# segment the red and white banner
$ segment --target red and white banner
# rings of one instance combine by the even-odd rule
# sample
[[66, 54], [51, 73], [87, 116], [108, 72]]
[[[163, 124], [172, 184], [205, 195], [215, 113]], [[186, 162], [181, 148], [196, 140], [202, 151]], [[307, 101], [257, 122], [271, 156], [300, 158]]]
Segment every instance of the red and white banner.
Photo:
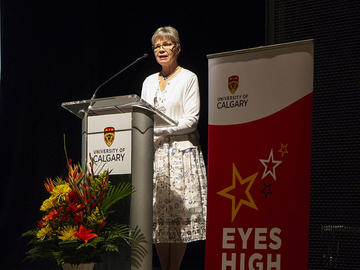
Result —
[[209, 55], [209, 105], [208, 148], [208, 216], [206, 250], [206, 270], [243, 270], [308, 269], [308, 238], [310, 195], [313, 71], [313, 41], [309, 40], [217, 54]]

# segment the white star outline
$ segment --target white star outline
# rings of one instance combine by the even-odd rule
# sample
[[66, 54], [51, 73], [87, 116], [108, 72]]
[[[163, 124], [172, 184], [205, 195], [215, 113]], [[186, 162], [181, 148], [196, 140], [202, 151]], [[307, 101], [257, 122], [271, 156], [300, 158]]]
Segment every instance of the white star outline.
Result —
[[[263, 159], [259, 159], [259, 160], [263, 165], [265, 167], [264, 172], [261, 179], [263, 179], [268, 175], [270, 174], [276, 182], [276, 177], [275, 168], [281, 164], [282, 162], [283, 161], [278, 161], [274, 160], [273, 155], [273, 149], [271, 149], [270, 154], [267, 160]], [[272, 166], [272, 170], [268, 170], [268, 167], [267, 163], [271, 163], [276, 165]]]

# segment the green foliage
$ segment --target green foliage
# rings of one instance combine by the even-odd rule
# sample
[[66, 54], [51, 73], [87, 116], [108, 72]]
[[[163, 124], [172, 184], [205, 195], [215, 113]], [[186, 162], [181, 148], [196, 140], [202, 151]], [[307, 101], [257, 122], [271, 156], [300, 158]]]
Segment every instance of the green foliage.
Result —
[[139, 228], [137, 226], [135, 229], [130, 232], [131, 238], [131, 242], [130, 247], [131, 245], [131, 264], [137, 268], [140, 268], [143, 258], [147, 255], [147, 251], [142, 244], [143, 244], [147, 243], [146, 239]]
[[102, 203], [102, 207], [101, 208], [104, 213], [108, 213], [109, 209], [120, 200], [130, 195], [134, 192], [134, 189], [130, 182], [128, 183], [123, 182], [115, 186], [111, 186], [108, 191]]
[[[41, 208], [44, 214], [39, 223], [39, 227], [24, 233], [22, 237], [30, 237], [29, 243], [31, 247], [26, 253], [28, 260], [49, 259], [54, 260], [59, 264], [66, 263], [77, 264], [101, 261], [104, 254], [111, 253], [120, 253], [120, 247], [127, 245], [132, 249], [132, 261], [139, 266], [147, 250], [142, 246], [146, 241], [139, 228], [132, 228], [127, 225], [119, 224], [111, 220], [112, 207], [118, 202], [132, 194], [134, 189], [131, 183], [121, 183], [117, 185], [110, 185], [108, 170], [96, 175], [92, 171], [83, 173], [78, 165], [73, 165], [68, 161], [68, 175], [66, 179], [58, 178], [54, 181], [49, 179], [45, 182], [45, 186], [50, 194], [50, 198], [45, 200]], [[71, 238], [65, 237], [64, 231], [73, 227], [74, 231], [70, 230]]]
[[77, 240], [69, 241], [61, 241], [57, 239], [45, 240], [38, 240], [36, 237], [36, 230], [31, 230], [24, 233], [22, 237], [33, 237], [29, 243], [34, 247], [27, 251], [27, 258], [32, 260], [45, 259], [55, 260], [59, 265], [63, 263], [79, 264], [89, 262], [101, 262], [102, 256], [107, 253], [120, 253], [120, 246], [127, 245], [131, 247], [131, 262], [133, 266], [140, 268], [142, 260], [147, 253], [147, 250], [142, 245], [146, 242], [145, 238], [138, 227], [132, 228], [126, 225], [113, 224], [105, 229], [100, 236], [92, 239], [86, 243]]

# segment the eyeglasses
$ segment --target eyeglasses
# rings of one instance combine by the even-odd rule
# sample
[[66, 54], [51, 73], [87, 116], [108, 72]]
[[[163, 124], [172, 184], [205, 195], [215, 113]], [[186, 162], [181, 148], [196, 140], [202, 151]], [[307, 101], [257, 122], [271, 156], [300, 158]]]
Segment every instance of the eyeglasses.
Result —
[[172, 49], [173, 45], [174, 46], [176, 45], [172, 43], [169, 43], [165, 42], [165, 43], [160, 45], [160, 44], [157, 45], [153, 47], [154, 52], [155, 51], [159, 51], [162, 47], [164, 50], [168, 50]]

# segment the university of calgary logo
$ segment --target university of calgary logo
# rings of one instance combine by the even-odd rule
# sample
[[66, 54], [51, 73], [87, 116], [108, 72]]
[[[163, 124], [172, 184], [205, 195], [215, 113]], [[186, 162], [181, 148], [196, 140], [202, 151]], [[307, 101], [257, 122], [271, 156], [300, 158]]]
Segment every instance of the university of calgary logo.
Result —
[[104, 140], [107, 146], [110, 147], [112, 144], [114, 140], [115, 134], [115, 129], [112, 127], [108, 127], [104, 128]]
[[235, 75], [228, 77], [228, 87], [231, 93], [234, 94], [238, 87], [239, 83], [239, 76]]

